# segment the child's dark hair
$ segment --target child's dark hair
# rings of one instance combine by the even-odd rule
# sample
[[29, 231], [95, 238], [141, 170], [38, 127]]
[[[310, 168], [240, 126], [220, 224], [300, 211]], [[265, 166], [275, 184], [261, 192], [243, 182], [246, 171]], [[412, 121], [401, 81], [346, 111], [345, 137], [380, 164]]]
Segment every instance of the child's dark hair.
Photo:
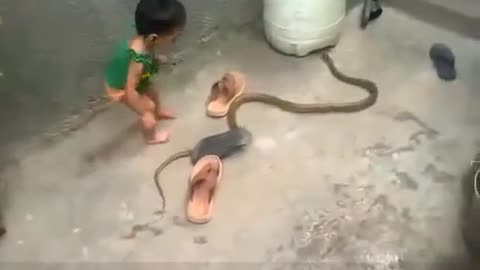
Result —
[[163, 35], [172, 33], [175, 29], [183, 27], [186, 22], [186, 13], [184, 5], [177, 0], [141, 0], [137, 5], [135, 13], [135, 24], [138, 35], [147, 36], [152, 34]]

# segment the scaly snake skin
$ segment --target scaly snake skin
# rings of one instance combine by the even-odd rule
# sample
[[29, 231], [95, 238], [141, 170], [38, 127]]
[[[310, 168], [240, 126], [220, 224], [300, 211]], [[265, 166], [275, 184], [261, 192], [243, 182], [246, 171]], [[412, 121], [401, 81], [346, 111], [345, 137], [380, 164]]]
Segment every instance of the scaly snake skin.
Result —
[[[227, 116], [227, 123], [230, 131], [239, 127], [236, 116], [240, 106], [246, 103], [257, 102], [263, 103], [275, 106], [285, 111], [296, 113], [352, 113], [364, 110], [376, 103], [378, 96], [378, 89], [375, 83], [369, 80], [351, 77], [340, 72], [335, 66], [332, 59], [326, 51], [321, 54], [323, 62], [324, 61], [335, 78], [345, 83], [357, 86], [365, 90], [369, 95], [365, 98], [359, 101], [354, 102], [334, 103], [315, 103], [305, 104], [297, 103], [279, 98], [271, 95], [259, 93], [245, 93], [238, 97], [230, 106]], [[162, 200], [162, 209], [156, 213], [164, 213], [166, 205], [166, 201], [163, 190], [159, 181], [159, 176], [163, 169], [176, 160], [182, 158], [191, 156], [193, 150], [186, 150], [175, 154], [171, 156], [158, 167], [155, 172], [154, 177], [155, 184]]]

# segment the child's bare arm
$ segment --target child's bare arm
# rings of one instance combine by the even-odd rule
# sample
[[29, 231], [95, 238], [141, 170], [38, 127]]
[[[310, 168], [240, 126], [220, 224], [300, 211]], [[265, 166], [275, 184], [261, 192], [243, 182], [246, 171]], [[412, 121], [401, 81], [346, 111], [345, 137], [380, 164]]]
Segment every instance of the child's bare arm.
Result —
[[136, 89], [137, 86], [141, 76], [143, 68], [143, 64], [141, 63], [132, 62], [130, 63], [129, 70], [125, 87], [126, 97], [127, 101], [138, 113], [142, 113], [143, 111], [142, 107], [139, 101], [139, 95]]

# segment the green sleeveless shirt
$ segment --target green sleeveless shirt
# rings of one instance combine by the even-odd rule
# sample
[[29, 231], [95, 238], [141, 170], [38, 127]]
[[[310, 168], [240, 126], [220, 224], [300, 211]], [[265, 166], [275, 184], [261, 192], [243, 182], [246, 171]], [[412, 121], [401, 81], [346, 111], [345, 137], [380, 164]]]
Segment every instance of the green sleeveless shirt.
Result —
[[124, 89], [126, 84], [130, 62], [133, 61], [143, 64], [143, 71], [139, 82], [136, 89], [139, 93], [144, 93], [149, 87], [151, 83], [149, 78], [158, 71], [158, 63], [153, 55], [139, 53], [130, 48], [129, 47], [129, 41], [123, 41], [113, 53], [105, 69], [105, 78], [106, 82], [110, 87], [118, 89]]

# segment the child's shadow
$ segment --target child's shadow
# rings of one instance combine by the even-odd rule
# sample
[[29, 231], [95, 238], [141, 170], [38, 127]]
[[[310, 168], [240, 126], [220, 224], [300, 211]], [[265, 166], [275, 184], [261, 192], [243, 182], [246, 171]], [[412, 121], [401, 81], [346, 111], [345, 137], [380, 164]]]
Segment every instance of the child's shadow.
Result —
[[90, 173], [95, 168], [98, 163], [103, 162], [109, 162], [116, 158], [126, 157], [138, 152], [142, 149], [144, 145], [141, 140], [134, 140], [139, 133], [138, 123], [134, 122], [128, 126], [128, 127], [117, 134], [110, 140], [106, 143], [101, 145], [97, 148], [92, 151], [88, 152], [83, 155], [82, 159], [85, 163], [89, 169], [83, 169], [81, 173], [80, 173], [82, 177]]

